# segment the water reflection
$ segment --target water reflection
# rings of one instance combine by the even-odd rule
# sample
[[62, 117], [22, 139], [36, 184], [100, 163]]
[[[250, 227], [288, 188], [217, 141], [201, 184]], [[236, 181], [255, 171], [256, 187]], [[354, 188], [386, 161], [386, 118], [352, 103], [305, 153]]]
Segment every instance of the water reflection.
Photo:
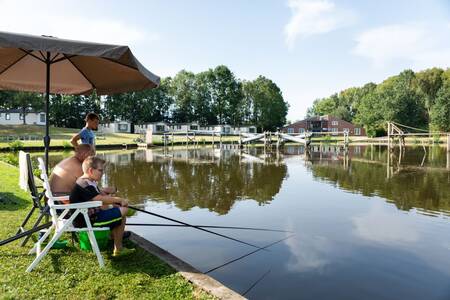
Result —
[[438, 212], [450, 213], [450, 172], [446, 169], [447, 157], [446, 149], [441, 147], [429, 147], [425, 150], [419, 147], [409, 148], [402, 153], [397, 148], [392, 152], [387, 151], [386, 147], [368, 146], [357, 146], [349, 149], [347, 154], [341, 149], [333, 148], [320, 154], [313, 149], [309, 159], [308, 169], [312, 171], [314, 178], [335, 184], [340, 188], [348, 191], [361, 193], [366, 196], [380, 196], [395, 204], [397, 208], [404, 210], [410, 210], [414, 208], [424, 209], [426, 213], [434, 214]]
[[159, 202], [173, 203], [182, 210], [188, 210], [194, 207], [206, 208], [219, 214], [226, 214], [237, 200], [252, 199], [262, 205], [269, 203], [280, 190], [281, 184], [287, 173], [287, 168], [284, 164], [266, 163], [264, 159], [247, 153], [243, 156], [237, 151], [230, 150], [220, 151], [212, 151], [208, 149], [190, 149], [185, 151], [178, 151], [168, 155], [160, 151], [150, 150], [143, 150], [122, 154], [106, 155], [109, 163], [107, 168], [105, 184], [113, 185], [119, 187], [121, 194], [134, 202], [142, 202], [150, 198]]

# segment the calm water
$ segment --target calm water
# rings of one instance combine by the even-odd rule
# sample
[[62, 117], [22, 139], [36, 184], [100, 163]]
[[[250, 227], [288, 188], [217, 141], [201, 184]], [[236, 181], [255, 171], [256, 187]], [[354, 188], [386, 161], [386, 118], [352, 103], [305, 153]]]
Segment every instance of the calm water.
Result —
[[[251, 148], [245, 152], [207, 148], [169, 151], [166, 156], [161, 150], [142, 150], [104, 154], [108, 164], [104, 184], [117, 186], [122, 195], [154, 212], [193, 224], [261, 227], [287, 230], [295, 232], [294, 236], [269, 247], [209, 273], [213, 277], [250, 299], [450, 299], [450, 175], [449, 156], [443, 148], [407, 148], [403, 154], [397, 150], [389, 156], [385, 148], [377, 146], [351, 147], [347, 154], [333, 146], [315, 147], [308, 153], [301, 147], [288, 146], [280, 153], [264, 153], [262, 149]], [[193, 229], [175, 227], [144, 227], [132, 226], [133, 230], [205, 272], [255, 250], [254, 248]], [[287, 237], [286, 233], [215, 229], [214, 230], [261, 246], [265, 246]], [[137, 214], [128, 220], [135, 223], [168, 223], [146, 214]]]

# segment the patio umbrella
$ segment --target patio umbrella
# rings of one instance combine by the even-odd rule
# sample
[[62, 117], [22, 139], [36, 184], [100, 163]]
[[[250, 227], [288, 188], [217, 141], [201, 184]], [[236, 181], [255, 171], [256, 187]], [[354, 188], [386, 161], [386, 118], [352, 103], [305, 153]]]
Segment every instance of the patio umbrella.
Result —
[[44, 141], [46, 166], [48, 171], [48, 151], [50, 143], [49, 128], [49, 93], [64, 94], [88, 95], [94, 90], [100, 95], [135, 91], [157, 87], [161, 79], [146, 69], [134, 56], [128, 46], [112, 45], [62, 39], [49, 36], [37, 36], [5, 32], [0, 32], [0, 90], [7, 90], [24, 91], [45, 93], [45, 106], [46, 120]]

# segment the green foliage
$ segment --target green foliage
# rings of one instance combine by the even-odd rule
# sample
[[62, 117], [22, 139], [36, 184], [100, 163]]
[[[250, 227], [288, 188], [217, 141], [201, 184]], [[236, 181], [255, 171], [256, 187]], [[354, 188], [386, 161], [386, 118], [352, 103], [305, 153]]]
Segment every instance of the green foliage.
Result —
[[386, 121], [394, 121], [402, 124], [425, 129], [431, 127], [444, 131], [450, 130], [450, 69], [445, 70], [434, 68], [415, 73], [410, 70], [405, 70], [398, 75], [389, 78], [377, 85], [372, 83], [359, 87], [350, 88], [326, 98], [318, 99], [314, 102], [312, 107], [308, 108], [308, 116], [323, 115], [329, 114], [365, 127], [368, 136], [377, 136], [385, 134]]
[[440, 135], [438, 134], [434, 134], [433, 137], [433, 143], [438, 144], [440, 143]]
[[260, 131], [269, 130], [274, 131], [286, 123], [286, 116], [288, 111], [289, 105], [283, 98], [281, 91], [275, 83], [266, 77], [260, 76], [255, 81], [247, 81], [243, 83], [244, 99], [244, 108], [242, 112], [244, 123], [254, 124], [262, 130]]
[[12, 152], [10, 153], [4, 154], [0, 154], [0, 161], [2, 161], [14, 166], [19, 166], [18, 157], [17, 153]]
[[24, 147], [24, 143], [22, 141], [18, 140], [11, 142], [8, 144], [11, 150], [13, 151], [17, 151], [23, 148]]
[[92, 112], [99, 114], [101, 113], [101, 100], [94, 91], [90, 96], [74, 95], [55, 95], [51, 97], [50, 102], [49, 120], [51, 124], [58, 127], [71, 128], [80, 128], [84, 126], [85, 122], [84, 120], [87, 113]]
[[449, 132], [450, 130], [450, 68], [443, 74], [444, 82], [442, 88], [438, 92], [436, 98], [435, 105], [431, 109], [430, 115], [431, 117], [431, 122], [434, 128], [442, 131]]
[[64, 141], [63, 140], [62, 145], [65, 150], [68, 149], [72, 149], [73, 147], [71, 143], [67, 141]]

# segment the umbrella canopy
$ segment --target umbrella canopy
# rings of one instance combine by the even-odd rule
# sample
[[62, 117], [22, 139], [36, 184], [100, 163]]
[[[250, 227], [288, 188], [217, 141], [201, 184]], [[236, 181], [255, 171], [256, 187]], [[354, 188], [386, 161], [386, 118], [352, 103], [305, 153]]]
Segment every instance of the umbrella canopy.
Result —
[[68, 40], [45, 36], [36, 36], [4, 32], [0, 32], [0, 89], [37, 92], [46, 93], [47, 76], [46, 71], [47, 65], [50, 65], [50, 93], [71, 94], [89, 94], [95, 89], [99, 95], [141, 90], [159, 86], [159, 77], [147, 70], [134, 56], [128, 46], [123, 46]]
[[46, 131], [44, 139], [46, 163], [48, 167], [48, 150], [50, 143], [48, 118], [50, 93], [71, 94], [89, 94], [94, 90], [100, 95], [135, 91], [157, 87], [161, 79], [146, 69], [134, 56], [128, 46], [111, 45], [62, 39], [48, 36], [36, 36], [4, 32], [0, 32], [0, 89], [22, 91], [41, 92], [46, 94], [45, 110], [46, 114]]

